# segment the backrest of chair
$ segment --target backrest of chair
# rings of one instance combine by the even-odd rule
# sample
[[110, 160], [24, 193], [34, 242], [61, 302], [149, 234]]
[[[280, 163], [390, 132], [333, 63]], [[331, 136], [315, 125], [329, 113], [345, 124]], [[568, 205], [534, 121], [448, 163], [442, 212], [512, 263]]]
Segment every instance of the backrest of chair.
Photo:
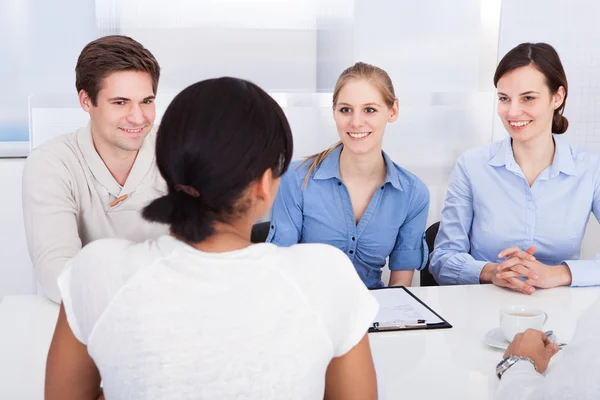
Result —
[[35, 148], [59, 135], [71, 132], [87, 124], [89, 120], [89, 116], [79, 105], [76, 93], [50, 93], [29, 96], [29, 119], [30, 141], [30, 151]]
[[433, 223], [426, 231], [425, 234], [425, 239], [428, 246], [430, 252], [433, 250], [434, 244], [438, 231], [439, 231], [440, 221]]
[[255, 224], [253, 226], [251, 234], [251, 243], [260, 243], [265, 242], [268, 236], [270, 229], [270, 221], [265, 221], [267, 222], [263, 222]]
[[[425, 233], [425, 239], [430, 253], [433, 251], [435, 239], [439, 230], [440, 222], [438, 221], [430, 226]], [[429, 271], [429, 257], [425, 267], [420, 273], [421, 280], [420, 285], [423, 286], [439, 286], [439, 285], [433, 276]]]

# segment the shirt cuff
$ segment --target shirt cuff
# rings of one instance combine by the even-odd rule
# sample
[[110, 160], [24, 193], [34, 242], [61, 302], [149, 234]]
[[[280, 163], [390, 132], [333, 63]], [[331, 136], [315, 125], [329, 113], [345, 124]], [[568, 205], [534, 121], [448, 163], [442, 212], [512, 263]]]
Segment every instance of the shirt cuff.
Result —
[[587, 286], [600, 285], [600, 267], [594, 260], [566, 260], [562, 262], [567, 264], [571, 272], [572, 278], [571, 286]]
[[422, 270], [425, 266], [428, 260], [429, 252], [425, 239], [422, 239], [421, 249], [409, 250], [395, 250], [390, 256], [390, 261], [388, 266], [390, 270]]
[[481, 272], [488, 261], [483, 261], [473, 260], [465, 263], [462, 269], [459, 274], [458, 280], [458, 284], [479, 284]]
[[419, 250], [406, 251], [402, 251], [394, 252], [393, 257], [393, 262], [389, 264], [389, 270], [420, 270], [425, 264], [426, 257], [424, 257], [424, 251], [419, 249]]
[[523, 400], [532, 398], [534, 394], [539, 392], [539, 386], [544, 377], [535, 371], [534, 367], [530, 362], [523, 360], [518, 361], [504, 373], [498, 387], [495, 398], [498, 400], [512, 400], [519, 399]]
[[505, 377], [513, 375], [519, 373], [528, 373], [526, 374], [533, 373], [530, 375], [539, 375], [537, 371], [535, 370], [534, 365], [530, 362], [526, 360], [518, 360], [516, 363], [506, 370], [502, 377], [503, 381]]

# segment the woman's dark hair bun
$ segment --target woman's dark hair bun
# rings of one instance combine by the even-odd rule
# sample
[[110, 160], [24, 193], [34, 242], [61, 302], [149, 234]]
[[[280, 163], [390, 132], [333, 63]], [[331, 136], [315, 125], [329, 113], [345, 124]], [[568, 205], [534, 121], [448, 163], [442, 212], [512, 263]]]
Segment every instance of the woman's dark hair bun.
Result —
[[201, 204], [200, 200], [189, 195], [183, 192], [173, 191], [166, 195], [154, 200], [147, 206], [143, 210], [142, 215], [146, 220], [170, 225], [172, 233], [178, 237], [184, 238], [191, 243], [199, 242], [213, 233], [212, 222], [214, 218], [206, 207]]
[[553, 117], [552, 126], [552, 132], [558, 134], [562, 134], [566, 132], [568, 128], [569, 124], [569, 123], [566, 117], [565, 117], [561, 114], [555, 113]]

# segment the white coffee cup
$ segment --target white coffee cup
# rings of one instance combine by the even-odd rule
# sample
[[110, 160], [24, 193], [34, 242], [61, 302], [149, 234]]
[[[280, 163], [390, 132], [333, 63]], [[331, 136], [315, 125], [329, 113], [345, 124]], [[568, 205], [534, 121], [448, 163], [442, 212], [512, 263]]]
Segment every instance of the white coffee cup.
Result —
[[547, 313], [539, 309], [535, 308], [518, 305], [512, 305], [501, 309], [499, 314], [500, 320], [500, 327], [505, 340], [511, 342], [516, 334], [523, 332], [528, 329], [542, 330], [543, 326], [547, 319]]

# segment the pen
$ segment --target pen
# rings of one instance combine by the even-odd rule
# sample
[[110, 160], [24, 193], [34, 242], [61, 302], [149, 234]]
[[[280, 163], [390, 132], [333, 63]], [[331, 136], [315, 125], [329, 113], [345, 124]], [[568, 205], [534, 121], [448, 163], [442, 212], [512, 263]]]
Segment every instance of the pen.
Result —
[[400, 320], [381, 322], [373, 322], [373, 328], [377, 330], [388, 330], [408, 328], [419, 327], [427, 327], [426, 320], [422, 319], [417, 319], [419, 320], [405, 321]]

